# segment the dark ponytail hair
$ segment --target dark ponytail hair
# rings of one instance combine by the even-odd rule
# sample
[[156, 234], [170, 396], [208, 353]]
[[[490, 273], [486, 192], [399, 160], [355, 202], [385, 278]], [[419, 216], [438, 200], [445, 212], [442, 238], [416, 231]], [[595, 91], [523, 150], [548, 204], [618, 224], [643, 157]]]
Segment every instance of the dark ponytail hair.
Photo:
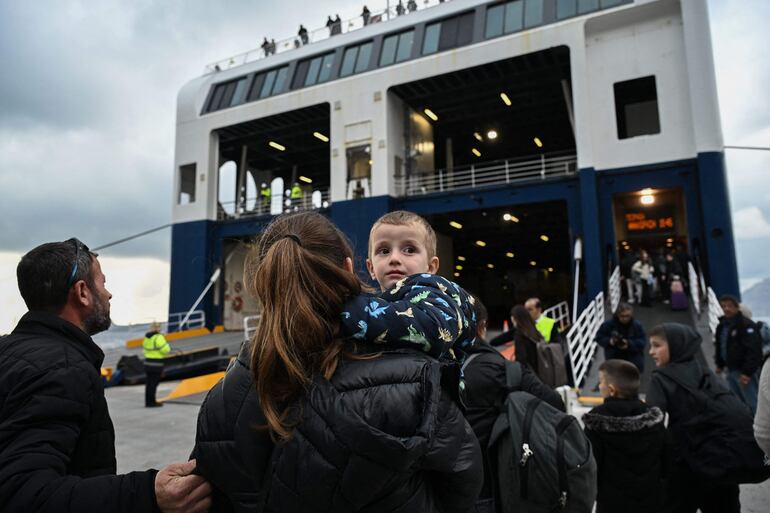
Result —
[[525, 336], [535, 342], [542, 341], [543, 339], [542, 335], [538, 332], [534, 322], [529, 313], [523, 305], [515, 305], [511, 311], [511, 315], [516, 323], [516, 330], [521, 332]]
[[345, 260], [354, 258], [351, 246], [342, 232], [322, 215], [315, 213], [299, 213], [277, 217], [264, 231], [256, 249], [256, 259], [247, 267], [246, 281], [262, 305], [262, 314], [253, 340], [252, 371], [255, 377], [256, 388], [271, 435], [276, 441], [284, 441], [291, 437], [293, 428], [288, 409], [292, 401], [299, 397], [316, 373], [329, 379], [334, 373], [343, 350], [342, 341], [338, 339], [339, 323], [344, 304], [348, 299], [361, 293], [363, 284], [356, 275], [345, 269]]

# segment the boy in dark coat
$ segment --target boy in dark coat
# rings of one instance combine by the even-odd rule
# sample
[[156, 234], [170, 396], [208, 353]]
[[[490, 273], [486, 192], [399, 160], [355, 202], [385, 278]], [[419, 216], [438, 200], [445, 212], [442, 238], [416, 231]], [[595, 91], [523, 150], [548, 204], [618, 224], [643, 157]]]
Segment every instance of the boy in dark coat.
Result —
[[599, 388], [606, 401], [583, 416], [586, 434], [590, 440], [598, 468], [598, 482], [597, 513], [644, 513], [661, 511], [662, 506], [667, 454], [666, 435], [663, 412], [658, 408], [649, 406], [638, 399], [640, 376], [638, 369], [630, 362], [615, 359], [605, 361], [599, 368]]

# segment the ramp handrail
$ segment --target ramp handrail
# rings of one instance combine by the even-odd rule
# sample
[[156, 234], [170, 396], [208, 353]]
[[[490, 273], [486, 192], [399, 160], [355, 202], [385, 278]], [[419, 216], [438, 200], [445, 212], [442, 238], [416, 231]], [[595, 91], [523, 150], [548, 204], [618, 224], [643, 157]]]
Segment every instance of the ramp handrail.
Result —
[[[169, 313], [168, 318], [164, 332], [169, 333], [180, 331], [184, 317], [189, 313], [187, 312], [176, 312], [174, 313]], [[193, 329], [203, 327], [206, 325], [206, 318], [205, 311], [201, 310], [193, 310], [184, 325], [188, 329]]]
[[709, 329], [713, 335], [716, 333], [716, 329], [719, 323], [719, 318], [724, 315], [724, 313], [719, 303], [717, 296], [711, 287], [707, 287], [708, 313], [708, 321]]
[[694, 267], [691, 262], [688, 262], [689, 285], [690, 289], [690, 293], [693, 305], [698, 315], [700, 315], [701, 311], [700, 292], [700, 287], [699, 278], [697, 273]]
[[575, 387], [579, 388], [588, 370], [589, 366], [597, 347], [596, 334], [600, 326], [605, 321], [605, 302], [604, 293], [600, 292], [596, 297], [578, 317], [567, 334], [568, 350]]
[[569, 307], [566, 301], [563, 301], [543, 311], [543, 315], [544, 315], [553, 319], [558, 323], [559, 331], [562, 332], [570, 326], [571, 322], [569, 310]]
[[511, 183], [530, 180], [544, 180], [551, 177], [571, 175], [577, 172], [577, 164], [576, 155], [572, 154], [555, 153], [551, 154], [531, 155], [521, 159], [510, 159], [480, 163], [456, 168], [451, 172], [444, 169], [436, 170], [426, 174], [415, 174], [411, 176], [395, 176], [397, 194], [404, 196], [408, 196], [470, 188]]
[[245, 316], [243, 319], [244, 336], [244, 340], [248, 341], [251, 339], [256, 331], [259, 319], [261, 318], [261, 314], [257, 314], [255, 315]]
[[611, 314], [614, 314], [617, 310], [621, 297], [620, 272], [619, 266], [616, 266], [610, 276], [608, 283], [608, 288]]

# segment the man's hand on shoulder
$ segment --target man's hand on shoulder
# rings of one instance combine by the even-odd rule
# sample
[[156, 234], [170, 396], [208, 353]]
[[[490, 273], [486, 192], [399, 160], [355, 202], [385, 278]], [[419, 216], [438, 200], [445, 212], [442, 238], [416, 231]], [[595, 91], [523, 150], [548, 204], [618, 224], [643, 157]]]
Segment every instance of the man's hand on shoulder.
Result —
[[164, 513], [204, 513], [208, 511], [211, 505], [211, 485], [201, 476], [192, 474], [196, 467], [196, 460], [191, 460], [185, 463], [174, 463], [165, 467], [158, 472], [155, 479], [155, 491], [158, 507]]

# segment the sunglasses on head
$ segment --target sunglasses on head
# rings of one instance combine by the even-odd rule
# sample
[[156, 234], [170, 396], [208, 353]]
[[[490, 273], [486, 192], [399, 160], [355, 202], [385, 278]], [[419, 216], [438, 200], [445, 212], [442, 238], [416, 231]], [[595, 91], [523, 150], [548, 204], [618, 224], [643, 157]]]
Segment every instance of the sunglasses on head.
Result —
[[78, 269], [78, 265], [82, 250], [83, 251], [90, 254], [90, 251], [88, 247], [76, 238], [72, 238], [65, 242], [68, 242], [74, 244], [76, 252], [75, 253], [75, 257], [70, 274], [67, 285], [67, 290], [75, 283]]

